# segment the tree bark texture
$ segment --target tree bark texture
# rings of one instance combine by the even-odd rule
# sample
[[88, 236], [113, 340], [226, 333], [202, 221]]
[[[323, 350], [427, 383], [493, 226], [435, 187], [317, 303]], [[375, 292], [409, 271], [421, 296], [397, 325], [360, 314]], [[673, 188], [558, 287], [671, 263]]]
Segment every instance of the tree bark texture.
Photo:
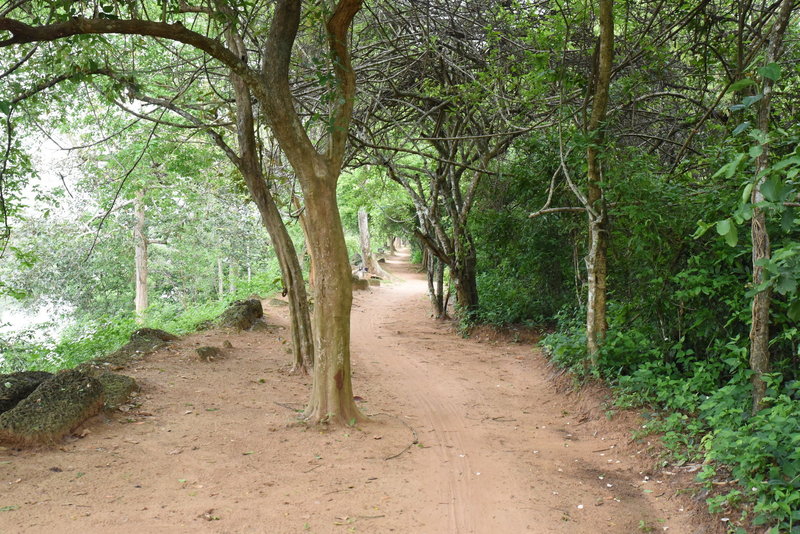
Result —
[[362, 259], [362, 267], [368, 272], [374, 274], [378, 274], [378, 265], [372, 252], [371, 247], [368, 219], [368, 215], [364, 207], [358, 209], [358, 215], [359, 241]]
[[316, 359], [313, 376], [313, 388], [310, 402], [305, 412], [305, 417], [314, 421], [335, 421], [348, 424], [361, 420], [362, 416], [355, 405], [352, 392], [350, 361], [350, 314], [352, 302], [352, 286], [349, 260], [344, 242], [344, 236], [337, 206], [335, 180], [329, 179], [330, 187], [320, 192], [320, 188], [305, 192], [306, 209], [310, 224], [314, 224], [314, 230], [308, 237], [311, 256], [317, 264], [326, 267], [317, 271], [314, 292], [313, 327]]
[[[288, 233], [276, 204], [267, 186], [261, 165], [259, 160], [250, 90], [241, 78], [234, 73], [230, 76], [236, 99], [238, 143], [240, 151], [238, 165], [260, 214], [262, 222], [270, 236], [280, 266], [283, 284], [288, 296], [290, 319], [290, 328], [294, 363], [291, 371], [304, 372], [314, 364], [314, 354], [313, 337], [309, 307], [302, 271], [294, 245]], [[227, 38], [230, 48], [241, 57], [246, 58], [246, 48], [241, 38], [232, 31], [228, 29]]]
[[351, 270], [336, 200], [336, 186], [341, 170], [352, 111], [355, 88], [355, 78], [347, 46], [347, 35], [353, 18], [361, 6], [360, 0], [339, 0], [326, 25], [329, 46], [338, 95], [337, 104], [332, 113], [331, 127], [321, 153], [311, 141], [295, 109], [289, 81], [289, 71], [292, 49], [299, 25], [302, 1], [296, 0], [278, 0], [264, 52], [262, 68], [269, 98], [259, 99], [269, 120], [274, 135], [296, 173], [304, 195], [308, 248], [315, 267], [313, 327], [316, 360], [314, 368], [311, 398], [304, 415], [306, 419], [315, 422], [333, 421], [348, 424], [354, 423], [363, 417], [355, 405], [352, 393], [350, 362], [350, 314], [352, 302]]
[[478, 309], [477, 271], [477, 258], [472, 238], [465, 228], [459, 228], [457, 232], [454, 228], [454, 244], [455, 260], [450, 271], [456, 292], [456, 300], [461, 316], [468, 316]]
[[[769, 338], [769, 312], [771, 301], [771, 292], [768, 288], [754, 295], [751, 308], [750, 352], [749, 357], [752, 373], [753, 397], [753, 414], [761, 409], [766, 390], [766, 384], [763, 377], [770, 369]], [[765, 143], [755, 165], [756, 180], [751, 195], [751, 201], [754, 206], [751, 222], [752, 257], [752, 281], [754, 288], [764, 283], [764, 267], [758, 264], [761, 260], [768, 259], [771, 255], [770, 238], [767, 227], [765, 212], [756, 205], [765, 200], [760, 188], [766, 180], [765, 170], [769, 167], [769, 145]], [[793, 0], [784, 0], [772, 29], [765, 56], [765, 65], [774, 62], [780, 57], [784, 34], [788, 24], [793, 4]], [[759, 103], [757, 122], [757, 128], [766, 134], [769, 129], [773, 80], [764, 76], [762, 86], [763, 97]]]
[[134, 228], [135, 250], [135, 306], [136, 322], [140, 324], [144, 323], [144, 313], [148, 306], [148, 287], [147, 283], [148, 269], [148, 242], [145, 229], [145, 215], [144, 190], [138, 190], [134, 199], [135, 224]]
[[606, 311], [606, 285], [607, 263], [606, 253], [608, 236], [606, 208], [604, 194], [601, 183], [603, 179], [602, 164], [599, 158], [603, 135], [602, 129], [607, 110], [613, 59], [614, 22], [612, 8], [613, 0], [599, 0], [600, 39], [598, 49], [598, 56], [594, 79], [594, 92], [591, 115], [588, 126], [588, 131], [592, 138], [587, 150], [588, 178], [587, 208], [589, 232], [589, 248], [586, 260], [588, 288], [587, 307], [587, 350], [592, 363], [596, 363], [597, 354], [605, 338], [607, 328]]

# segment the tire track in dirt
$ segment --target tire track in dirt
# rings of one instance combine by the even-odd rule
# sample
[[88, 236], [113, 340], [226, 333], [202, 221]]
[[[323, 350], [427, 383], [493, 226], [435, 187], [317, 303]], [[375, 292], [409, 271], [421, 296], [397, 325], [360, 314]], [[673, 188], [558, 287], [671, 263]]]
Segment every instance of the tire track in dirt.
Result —
[[529, 347], [511, 344], [489, 345], [457, 337], [448, 326], [429, 318], [425, 279], [401, 262], [388, 265], [407, 280], [357, 295], [352, 330], [354, 369], [362, 369], [371, 385], [386, 390], [391, 402], [381, 409], [402, 416], [417, 429], [422, 449], [414, 448], [401, 459], [420, 497], [412, 515], [426, 527], [418, 532], [462, 534], [504, 532], [628, 533], [642, 528], [675, 532], [695, 532], [687, 518], [681, 517], [679, 503], [665, 499], [654, 503], [630, 459], [619, 456], [602, 435], [582, 435], [578, 418], [570, 414], [571, 405], [552, 390]]

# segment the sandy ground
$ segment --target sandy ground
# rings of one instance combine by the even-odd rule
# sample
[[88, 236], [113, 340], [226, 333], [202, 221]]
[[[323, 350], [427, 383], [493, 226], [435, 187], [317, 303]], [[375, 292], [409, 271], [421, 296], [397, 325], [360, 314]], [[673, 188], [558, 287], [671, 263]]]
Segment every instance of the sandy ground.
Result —
[[[358, 403], [371, 420], [359, 428], [319, 428], [297, 424], [295, 417], [309, 396], [310, 378], [288, 374], [286, 307], [265, 305], [269, 330], [258, 332], [207, 332], [186, 337], [125, 371], [143, 386], [136, 407], [92, 419], [59, 447], [32, 451], [0, 447], [0, 533], [350, 533], [613, 533], [664, 532], [699, 534], [720, 531], [710, 518], [692, 510], [697, 504], [677, 490], [667, 474], [647, 471], [641, 455], [647, 444], [631, 443], [618, 424], [586, 415], [604, 411], [565, 395], [547, 379], [548, 369], [533, 346], [505, 341], [483, 342], [458, 337], [448, 325], [430, 319], [424, 278], [398, 257], [387, 264], [402, 280], [356, 294], [352, 318], [353, 381]], [[220, 347], [227, 339], [233, 346], [222, 360], [199, 362], [193, 349], [204, 344]]]

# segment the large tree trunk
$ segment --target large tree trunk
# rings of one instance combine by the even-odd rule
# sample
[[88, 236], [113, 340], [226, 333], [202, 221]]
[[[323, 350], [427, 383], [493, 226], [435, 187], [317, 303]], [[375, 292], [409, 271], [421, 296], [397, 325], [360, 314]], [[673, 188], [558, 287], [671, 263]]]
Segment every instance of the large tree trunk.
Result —
[[[766, 384], [762, 376], [770, 371], [769, 338], [769, 312], [771, 297], [770, 288], [754, 295], [751, 310], [750, 351], [750, 366], [752, 371], [753, 397], [753, 414], [761, 409], [763, 398], [766, 392]], [[764, 283], [764, 267], [758, 264], [763, 260], [767, 259], [771, 256], [770, 243], [765, 214], [757, 205], [765, 200], [760, 188], [767, 178], [764, 171], [769, 167], [769, 145], [765, 143], [762, 147], [762, 153], [757, 157], [755, 169], [757, 179], [751, 192], [751, 201], [754, 206], [751, 224], [752, 252], [752, 281], [754, 288]], [[771, 33], [765, 59], [765, 65], [775, 62], [780, 56], [784, 34], [790, 17], [793, 0], [783, 0], [778, 16]], [[757, 126], [764, 134], [768, 134], [771, 108], [771, 100], [773, 81], [764, 76], [762, 88], [763, 97], [759, 103]]]
[[456, 291], [456, 300], [460, 314], [467, 317], [478, 309], [477, 271], [477, 261], [476, 254], [472, 239], [465, 229], [458, 231], [454, 230], [454, 238], [455, 260], [450, 272]]
[[336, 199], [336, 187], [343, 162], [355, 94], [355, 79], [348, 48], [350, 24], [361, 6], [360, 0], [338, 0], [326, 24], [332, 69], [337, 82], [335, 89], [338, 94], [331, 115], [331, 125], [321, 153], [309, 138], [300, 116], [296, 113], [289, 78], [289, 70], [294, 42], [300, 22], [302, 2], [298, 0], [278, 0], [263, 55], [262, 68], [268, 96], [259, 99], [268, 118], [275, 137], [296, 173], [304, 194], [307, 223], [307, 239], [312, 261], [315, 266], [313, 327], [316, 358], [311, 398], [304, 415], [307, 420], [314, 422], [334, 421], [347, 424], [355, 423], [363, 417], [355, 405], [352, 393], [350, 362], [350, 316], [352, 301], [351, 272]]
[[325, 221], [325, 224], [316, 225], [308, 237], [310, 252], [315, 263], [326, 268], [318, 270], [313, 291], [315, 305], [313, 315], [315, 347], [317, 359], [314, 369], [311, 399], [304, 415], [307, 419], [322, 422], [332, 419], [340, 423], [353, 424], [363, 417], [355, 405], [352, 392], [350, 362], [350, 314], [352, 302], [351, 271], [337, 205], [335, 181], [327, 188], [320, 187], [305, 191], [306, 211], [310, 221]]
[[451, 269], [451, 276], [453, 280], [456, 292], [456, 301], [458, 305], [459, 314], [464, 317], [467, 317], [478, 308], [478, 298], [477, 283], [474, 257], [471, 258], [464, 258], [463, 262], [458, 269]]
[[587, 309], [587, 350], [593, 364], [596, 363], [598, 351], [605, 338], [607, 329], [606, 310], [606, 277], [607, 267], [606, 254], [608, 234], [607, 227], [607, 217], [604, 194], [601, 184], [603, 180], [602, 168], [599, 159], [599, 147], [603, 140], [602, 124], [606, 115], [612, 69], [613, 53], [613, 37], [614, 25], [612, 8], [613, 0], [600, 0], [599, 5], [600, 38], [596, 73], [594, 77], [595, 90], [593, 100], [592, 112], [588, 126], [589, 133], [593, 138], [587, 150], [588, 180], [587, 210], [589, 222], [589, 249], [586, 260], [588, 288]]
[[145, 231], [145, 215], [144, 194], [144, 190], [138, 190], [134, 199], [135, 224], [134, 228], [135, 248], [135, 306], [136, 322], [140, 324], [144, 323], [144, 313], [148, 306], [148, 288], [147, 284], [148, 268], [148, 243]]
[[434, 276], [435, 290], [435, 308], [437, 312], [437, 318], [443, 320], [448, 318], [447, 311], [447, 304], [444, 293], [444, 276], [445, 264], [440, 259], [433, 257], [433, 261], [435, 262], [435, 272]]

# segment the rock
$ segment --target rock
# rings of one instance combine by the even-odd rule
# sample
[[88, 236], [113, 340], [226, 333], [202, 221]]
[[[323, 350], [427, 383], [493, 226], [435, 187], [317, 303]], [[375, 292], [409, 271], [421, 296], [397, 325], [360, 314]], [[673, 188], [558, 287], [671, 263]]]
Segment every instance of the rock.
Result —
[[289, 302], [280, 299], [274, 298], [273, 298], [268, 301], [269, 306], [281, 307], [285, 307], [289, 306]]
[[263, 308], [260, 300], [254, 299], [244, 300], [235, 301], [218, 317], [217, 322], [218, 326], [235, 328], [239, 330], [245, 330], [251, 327], [255, 321], [263, 316]]
[[21, 372], [0, 375], [0, 414], [13, 408], [22, 400], [35, 390], [41, 383], [53, 376], [51, 373], [40, 371], [25, 371]]
[[353, 289], [354, 291], [363, 290], [368, 290], [369, 286], [369, 281], [365, 279], [353, 279], [352, 283], [353, 285]]
[[102, 385], [104, 392], [104, 409], [112, 411], [127, 403], [133, 393], [139, 391], [139, 386], [134, 379], [128, 376], [106, 372], [98, 375], [96, 378]]
[[92, 376], [96, 376], [109, 370], [120, 370], [131, 362], [155, 351], [171, 341], [178, 340], [177, 336], [161, 330], [146, 328], [142, 328], [133, 332], [128, 343], [111, 353], [88, 361], [78, 365], [76, 369]]
[[224, 352], [220, 348], [209, 346], [203, 346], [195, 349], [198, 356], [201, 361], [213, 361], [220, 358], [224, 357]]
[[222, 345], [224, 349], [225, 348], [229, 349], [233, 348], [233, 347], [232, 343], [229, 340], [225, 340]]
[[206, 330], [210, 329], [214, 327], [214, 322], [209, 320], [205, 320], [200, 322], [195, 326], [195, 330], [199, 331]]
[[27, 445], [55, 443], [76, 428], [88, 418], [98, 413], [105, 402], [103, 386], [98, 380], [76, 370], [67, 370], [57, 374], [42, 383], [27, 397], [18, 403], [16, 407], [0, 415], [0, 440]]
[[381, 285], [381, 281], [378, 279], [374, 279], [374, 278], [368, 280], [369, 286], [378, 287]]
[[132, 333], [130, 338], [132, 342], [138, 339], [150, 340], [155, 339], [166, 342], [178, 340], [178, 337], [168, 332], [162, 330], [149, 328], [140, 328]]
[[260, 319], [256, 320], [248, 330], [255, 332], [261, 332], [268, 331], [270, 328], [268, 324], [264, 321]]

